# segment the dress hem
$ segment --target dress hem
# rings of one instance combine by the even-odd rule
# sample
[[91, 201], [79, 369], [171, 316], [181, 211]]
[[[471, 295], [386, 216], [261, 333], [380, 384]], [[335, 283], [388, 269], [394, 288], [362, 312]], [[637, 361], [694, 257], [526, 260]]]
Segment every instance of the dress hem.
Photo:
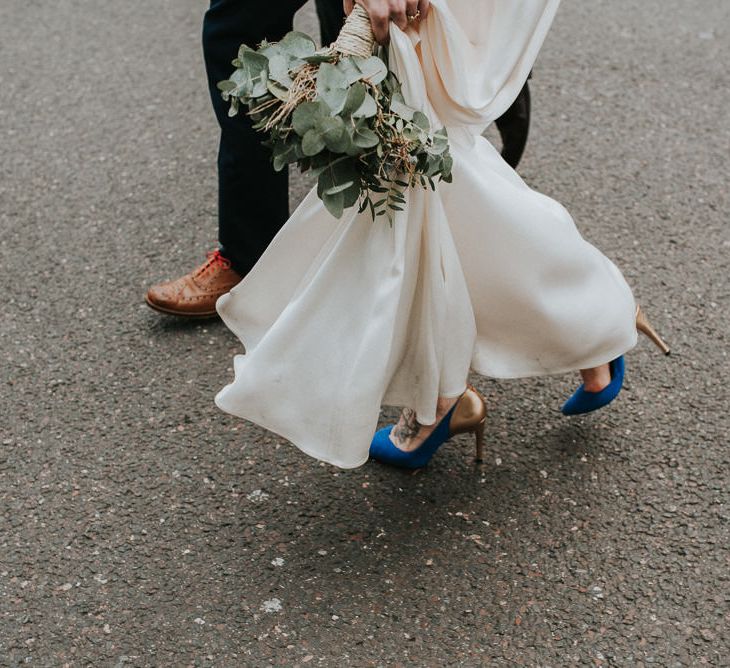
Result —
[[344, 470], [347, 470], [359, 468], [369, 461], [369, 454], [358, 463], [351, 463], [325, 456], [313, 448], [298, 443], [286, 434], [273, 427], [260, 418], [253, 419], [239, 412], [231, 410], [220, 398], [227, 388], [223, 388], [214, 399], [216, 406], [223, 411], [240, 419], [246, 420], [271, 432], [285, 439], [303, 453], [317, 460], [331, 465]]

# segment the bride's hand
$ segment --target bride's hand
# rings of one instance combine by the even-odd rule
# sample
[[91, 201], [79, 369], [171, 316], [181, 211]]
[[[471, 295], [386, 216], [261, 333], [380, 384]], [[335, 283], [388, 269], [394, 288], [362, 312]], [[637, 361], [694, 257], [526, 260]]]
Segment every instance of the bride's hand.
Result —
[[[408, 26], [409, 21], [424, 19], [429, 11], [430, 0], [357, 0], [357, 4], [361, 5], [369, 14], [375, 38], [380, 44], [387, 44], [389, 37], [389, 23], [391, 19], [399, 28], [404, 29]], [[344, 0], [345, 12], [349, 15], [355, 4], [355, 0]]]

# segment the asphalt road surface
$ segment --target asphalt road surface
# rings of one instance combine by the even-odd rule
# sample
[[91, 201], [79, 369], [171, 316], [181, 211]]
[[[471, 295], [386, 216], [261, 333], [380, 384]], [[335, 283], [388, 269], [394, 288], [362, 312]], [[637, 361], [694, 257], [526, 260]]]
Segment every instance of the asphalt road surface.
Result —
[[[728, 214], [730, 6], [726, 0], [627, 0], [564, 2], [534, 72], [535, 120], [521, 172], [529, 184], [566, 204], [584, 235], [617, 262], [674, 352], [665, 359], [645, 342], [628, 355], [627, 386], [612, 407], [583, 419], [563, 419], [557, 409], [577, 381], [569, 376], [507, 382], [472, 378], [489, 399], [488, 461], [481, 471], [472, 464], [470, 444], [457, 438], [422, 473], [408, 474], [373, 463], [347, 473], [313, 461], [275, 436], [217, 411], [212, 396], [229, 378], [238, 343], [219, 322], [185, 323], [153, 313], [141, 300], [148, 283], [190, 270], [216, 242], [215, 123], [207, 98], [199, 39], [204, 0], [93, 2], [89, 0], [0, 0], [0, 365], [0, 666], [82, 666], [668, 666], [729, 665], [728, 469]], [[291, 200], [301, 199], [308, 182], [295, 178]], [[310, 31], [316, 26], [309, 8], [300, 19]]]

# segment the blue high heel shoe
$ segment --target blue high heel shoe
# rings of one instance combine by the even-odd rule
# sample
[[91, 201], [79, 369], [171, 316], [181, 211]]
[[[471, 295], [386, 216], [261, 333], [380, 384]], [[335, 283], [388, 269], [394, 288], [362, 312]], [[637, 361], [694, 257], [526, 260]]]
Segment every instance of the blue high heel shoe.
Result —
[[591, 412], [605, 406], [615, 399], [622, 387], [625, 370], [625, 363], [622, 355], [609, 363], [611, 375], [611, 382], [602, 390], [598, 392], [591, 392], [584, 389], [584, 385], [581, 385], [567, 401], [562, 405], [561, 412], [565, 415], [576, 415]]
[[[584, 385], [580, 386], [561, 408], [561, 412], [565, 415], [576, 415], [591, 412], [605, 406], [615, 399], [622, 387], [625, 373], [625, 362], [622, 356], [610, 362], [611, 383], [600, 392], [589, 392], [584, 389]], [[666, 355], [670, 355], [670, 349], [654, 329], [641, 309], [637, 306], [636, 317], [636, 326], [638, 331], [645, 335]]]
[[370, 454], [371, 458], [390, 465], [411, 469], [417, 469], [426, 466], [438, 449], [454, 435], [466, 433], [474, 433], [476, 442], [476, 459], [479, 463], [483, 460], [484, 438], [484, 431], [486, 416], [486, 407], [483, 397], [473, 388], [469, 387], [461, 396], [432, 432], [419, 447], [410, 451], [401, 450], [389, 439], [394, 426], [382, 429], [376, 432], [370, 446]]

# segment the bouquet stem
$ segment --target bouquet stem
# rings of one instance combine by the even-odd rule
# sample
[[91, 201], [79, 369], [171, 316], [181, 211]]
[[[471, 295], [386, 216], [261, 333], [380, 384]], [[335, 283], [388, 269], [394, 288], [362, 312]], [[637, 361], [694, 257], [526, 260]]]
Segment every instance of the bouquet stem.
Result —
[[346, 20], [336, 41], [332, 44], [332, 48], [339, 53], [345, 55], [349, 55], [366, 58], [372, 55], [372, 51], [375, 41], [369, 16], [364, 8], [356, 4], [353, 10]]

